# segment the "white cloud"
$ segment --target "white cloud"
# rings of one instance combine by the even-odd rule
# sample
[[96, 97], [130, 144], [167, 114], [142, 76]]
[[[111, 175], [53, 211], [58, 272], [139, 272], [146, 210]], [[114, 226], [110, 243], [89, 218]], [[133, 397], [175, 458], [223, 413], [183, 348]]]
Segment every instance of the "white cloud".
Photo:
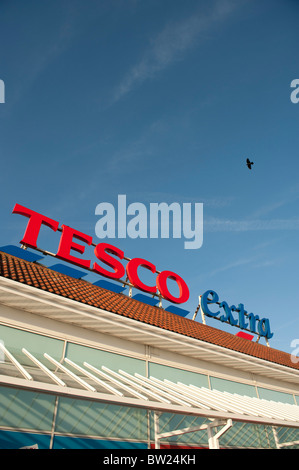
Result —
[[167, 24], [163, 30], [152, 39], [150, 47], [145, 52], [141, 60], [135, 65], [131, 69], [120, 83], [115, 92], [114, 101], [118, 101], [123, 96], [130, 92], [133, 88], [146, 80], [154, 77], [159, 72], [165, 69], [176, 61], [181, 60], [184, 52], [193, 47], [197, 42], [201, 34], [207, 31], [217, 23], [225, 20], [232, 12], [236, 8], [237, 3], [231, 0], [230, 1], [218, 0], [214, 5], [211, 11], [205, 15], [200, 12], [197, 12], [186, 19], [179, 22], [171, 22]]

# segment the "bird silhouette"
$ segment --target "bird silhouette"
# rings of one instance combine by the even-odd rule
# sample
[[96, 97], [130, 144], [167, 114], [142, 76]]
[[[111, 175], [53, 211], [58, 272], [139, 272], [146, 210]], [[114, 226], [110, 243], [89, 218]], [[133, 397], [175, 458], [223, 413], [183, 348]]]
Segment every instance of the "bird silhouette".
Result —
[[251, 171], [252, 168], [252, 164], [253, 166], [254, 162], [252, 162], [247, 158], [246, 162], [247, 166]]

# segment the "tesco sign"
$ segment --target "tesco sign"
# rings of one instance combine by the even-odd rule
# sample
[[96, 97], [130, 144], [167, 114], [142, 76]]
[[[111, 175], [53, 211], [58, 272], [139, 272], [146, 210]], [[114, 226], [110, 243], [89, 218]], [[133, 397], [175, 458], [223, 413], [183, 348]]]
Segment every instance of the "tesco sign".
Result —
[[[110, 244], [101, 242], [95, 245], [91, 236], [65, 225], [59, 226], [59, 222], [46, 216], [20, 205], [16, 204], [12, 212], [29, 218], [21, 243], [25, 246], [35, 249], [108, 278], [127, 284], [127, 280], [121, 280], [125, 275], [129, 281], [129, 285], [149, 294], [157, 295], [173, 303], [180, 304], [187, 302], [189, 298], [189, 289], [185, 281], [178, 274], [167, 270], [160, 272], [156, 270], [156, 266], [149, 261], [141, 258], [127, 258], [122, 250]], [[220, 302], [218, 294], [214, 290], [209, 290], [200, 296], [200, 307], [202, 314], [213, 318], [269, 339], [273, 336], [269, 320], [247, 312], [243, 304], [231, 305], [224, 301]], [[51, 253], [37, 247], [37, 241], [42, 225], [46, 226], [55, 232], [61, 232], [57, 253]], [[141, 267], [153, 273], [152, 281], [150, 285], [141, 281], [138, 271]], [[176, 298], [169, 290], [167, 283], [169, 279], [174, 280], [179, 288], [179, 294]], [[93, 245], [95, 258], [93, 262], [84, 255], [86, 247]], [[128, 261], [125, 268], [122, 262]], [[75, 256], [76, 252], [83, 256]]]
[[[167, 300], [173, 303], [180, 304], [187, 302], [189, 298], [189, 289], [185, 281], [177, 274], [171, 271], [167, 271], [157, 272], [155, 265], [149, 261], [141, 258], [130, 259], [125, 268], [121, 261], [125, 259], [124, 252], [120, 249], [110, 244], [102, 243], [94, 244], [91, 236], [76, 230], [66, 225], [61, 225], [61, 235], [57, 252], [54, 256], [60, 259], [92, 271], [105, 277], [116, 280], [120, 280], [126, 274], [132, 286], [147, 293], [153, 294], [157, 293]], [[18, 204], [16, 204], [12, 212], [29, 218], [29, 219], [24, 235], [20, 243], [37, 250], [37, 240], [42, 225], [45, 225], [55, 232], [59, 229], [59, 222]], [[141, 281], [138, 274], [138, 267], [144, 268], [154, 273], [152, 285], [148, 285]], [[90, 246], [94, 245], [94, 253], [96, 260], [93, 264], [91, 260], [75, 256], [73, 251], [84, 255], [86, 246]], [[178, 298], [171, 294], [166, 283], [170, 279], [174, 280], [177, 284], [179, 288], [179, 293]], [[109, 266], [112, 270], [107, 270], [104, 266]]]

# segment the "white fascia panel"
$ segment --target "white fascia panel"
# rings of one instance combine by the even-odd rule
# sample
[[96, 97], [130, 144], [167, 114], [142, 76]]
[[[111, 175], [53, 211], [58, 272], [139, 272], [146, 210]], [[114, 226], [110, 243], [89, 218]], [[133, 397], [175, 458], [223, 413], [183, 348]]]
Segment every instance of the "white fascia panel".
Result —
[[206, 360], [236, 369], [242, 370], [294, 383], [299, 383], [299, 371], [279, 364], [274, 363], [242, 353], [166, 330], [129, 318], [66, 298], [5, 278], [0, 277], [0, 291], [5, 295], [0, 299], [4, 304], [15, 307], [47, 317], [86, 328], [90, 328], [94, 331], [98, 330], [100, 332], [160, 348], [191, 357]]

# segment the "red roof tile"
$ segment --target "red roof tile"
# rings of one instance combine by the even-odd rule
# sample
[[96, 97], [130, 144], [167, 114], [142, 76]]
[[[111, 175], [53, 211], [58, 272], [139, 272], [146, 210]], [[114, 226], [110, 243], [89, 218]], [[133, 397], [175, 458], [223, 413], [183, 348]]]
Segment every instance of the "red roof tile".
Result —
[[76, 279], [50, 269], [37, 263], [29, 262], [8, 254], [0, 252], [0, 276], [44, 290], [69, 299], [111, 312], [189, 337], [265, 360], [289, 367], [293, 369], [299, 369], [299, 364], [293, 363], [290, 354], [272, 348], [217, 329], [213, 327], [168, 312], [161, 308], [148, 305], [124, 295], [112, 292], [81, 279]]

